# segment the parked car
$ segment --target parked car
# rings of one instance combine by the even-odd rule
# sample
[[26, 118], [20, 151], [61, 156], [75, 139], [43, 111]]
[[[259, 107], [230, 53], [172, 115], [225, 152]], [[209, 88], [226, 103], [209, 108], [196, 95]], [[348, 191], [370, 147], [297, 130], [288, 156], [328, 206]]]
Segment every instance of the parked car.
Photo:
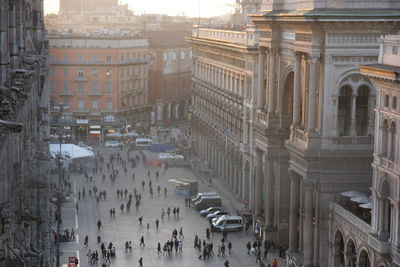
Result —
[[160, 126], [159, 128], [158, 126], [157, 132], [166, 133], [170, 131], [170, 129], [165, 127]]
[[206, 217], [211, 224], [213, 218], [219, 217], [223, 215], [229, 215], [229, 212], [225, 210], [220, 210], [218, 211], [214, 211], [216, 212], [207, 215]]
[[214, 211], [218, 211], [222, 209], [222, 207], [210, 207], [210, 208], [202, 210], [199, 212], [200, 216], [205, 217], [210, 214], [216, 212]]
[[105, 143], [105, 147], [119, 147], [123, 145], [118, 141], [106, 141]]
[[220, 231], [242, 231], [243, 229], [243, 221], [242, 217], [238, 216], [231, 216], [225, 215], [223, 216], [218, 217], [220, 218], [215, 218], [212, 220], [212, 224], [211, 224], [214, 229]]

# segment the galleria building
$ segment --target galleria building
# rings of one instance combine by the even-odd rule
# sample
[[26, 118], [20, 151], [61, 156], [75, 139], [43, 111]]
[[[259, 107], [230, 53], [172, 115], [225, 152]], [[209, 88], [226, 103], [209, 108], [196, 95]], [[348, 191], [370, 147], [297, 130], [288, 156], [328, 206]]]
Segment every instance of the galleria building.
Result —
[[[286, 247], [288, 266], [379, 266], [400, 266], [400, 212], [399, 208], [400, 138], [400, 35], [400, 1], [308, 0], [273, 0], [255, 1], [242, 1], [242, 8], [253, 6], [260, 11], [251, 12], [247, 29], [232, 28], [198, 27], [193, 29], [192, 37], [187, 38], [193, 49], [193, 131], [194, 147], [217, 176], [222, 177], [231, 190], [247, 204], [254, 213], [256, 231], [262, 239], [268, 239]], [[370, 210], [349, 205], [349, 199], [339, 194], [346, 191], [359, 191], [371, 196]]]

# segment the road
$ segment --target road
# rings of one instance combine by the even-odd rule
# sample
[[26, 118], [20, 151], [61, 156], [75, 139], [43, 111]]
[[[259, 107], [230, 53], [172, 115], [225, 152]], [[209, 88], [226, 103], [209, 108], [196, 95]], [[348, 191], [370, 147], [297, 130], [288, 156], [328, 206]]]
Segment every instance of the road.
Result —
[[[79, 267], [100, 266], [103, 261], [100, 250], [100, 245], [97, 241], [97, 235], [101, 235], [101, 241], [107, 245], [111, 241], [116, 248], [116, 256], [108, 266], [128, 267], [139, 266], [138, 259], [143, 256], [144, 266], [193, 266], [223, 266], [227, 258], [231, 267], [257, 266], [255, 257], [247, 254], [246, 243], [252, 240], [251, 236], [245, 232], [233, 233], [228, 233], [228, 239], [233, 245], [232, 254], [224, 257], [213, 256], [205, 260], [199, 260], [200, 252], [193, 247], [194, 235], [197, 234], [201, 240], [206, 239], [206, 230], [208, 223], [205, 219], [199, 216], [198, 211], [191, 207], [185, 207], [184, 196], [174, 195], [172, 184], [168, 183], [168, 179], [183, 177], [196, 179], [193, 173], [182, 168], [169, 168], [164, 172], [159, 168], [155, 167], [147, 168], [141, 161], [135, 169], [129, 168], [125, 177], [121, 164], [113, 164], [120, 174], [113, 184], [108, 177], [110, 173], [105, 164], [109, 158], [109, 154], [120, 152], [125, 159], [127, 152], [114, 148], [94, 147], [95, 155], [99, 150], [105, 159], [103, 170], [107, 177], [103, 184], [100, 173], [95, 174], [92, 182], [86, 180], [83, 175], [71, 175], [71, 183], [75, 194], [62, 208], [62, 215], [63, 223], [61, 229], [74, 228], [77, 235], [76, 241], [63, 242], [61, 247], [62, 251], [61, 263], [67, 263], [69, 256], [79, 257]], [[183, 253], [174, 253], [169, 256], [157, 255], [157, 242], [162, 244], [171, 238], [172, 229], [179, 230], [181, 226], [185, 237], [181, 239], [183, 243]], [[132, 194], [135, 187], [142, 196], [142, 202], [138, 210], [132, 205], [130, 212], [121, 212], [119, 208], [122, 202], [126, 205], [128, 198], [119, 199], [116, 193], [117, 189], [126, 189]], [[100, 191], [107, 190], [107, 198], [97, 203], [96, 198], [88, 195], [88, 190], [95, 185]], [[162, 208], [166, 209], [180, 206], [180, 216], [175, 218], [172, 214], [162, 220], [160, 214]], [[87, 255], [89, 249], [98, 250], [100, 260], [98, 265], [89, 265]], [[206, 242], [213, 242], [215, 253], [221, 241], [221, 234], [217, 233]], [[199, 181], [199, 192], [215, 190]], [[133, 247], [132, 252], [125, 252], [125, 241], [132, 241]], [[165, 197], [162, 191], [159, 196], [156, 189], [159, 184], [162, 188], [167, 187], [168, 192]], [[85, 199], [78, 200], [78, 191], [82, 191], [84, 187], [86, 191]], [[154, 190], [154, 195], [150, 196], [148, 183], [151, 179]], [[145, 240], [146, 247], [139, 247], [139, 240], [142, 235]], [[115, 208], [116, 212], [115, 218], [111, 218], [109, 212], [110, 208]], [[146, 151], [145, 153], [148, 158], [155, 158], [157, 154]], [[83, 246], [85, 235], [89, 236], [88, 248]], [[103, 223], [99, 233], [96, 225], [99, 219]], [[157, 217], [160, 221], [159, 230], [154, 226]], [[139, 225], [138, 218], [143, 215], [143, 226]], [[268, 259], [271, 261], [277, 254], [270, 254]], [[154, 175], [159, 170], [160, 176], [158, 181]], [[141, 183], [143, 180], [147, 183], [143, 191]], [[134, 151], [129, 155], [139, 155], [139, 151]], [[132, 172], [135, 172], [135, 179], [132, 183]], [[147, 232], [146, 223], [150, 223], [150, 228]], [[150, 178], [146, 176], [149, 169], [151, 173]], [[77, 201], [79, 208], [77, 213], [75, 209]]]

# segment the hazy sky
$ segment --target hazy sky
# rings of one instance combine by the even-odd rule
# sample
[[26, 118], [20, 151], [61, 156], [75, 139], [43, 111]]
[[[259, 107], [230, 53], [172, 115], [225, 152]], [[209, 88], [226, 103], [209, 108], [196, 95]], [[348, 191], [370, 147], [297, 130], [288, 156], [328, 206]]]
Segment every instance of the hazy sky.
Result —
[[[128, 4], [135, 14], [149, 13], [153, 13], [173, 15], [180, 15], [183, 13], [187, 16], [197, 17], [199, 14], [199, 2], [200, 4], [200, 13], [202, 17], [217, 16], [223, 14], [229, 13], [233, 11], [235, 0], [119, 0], [121, 4]], [[45, 13], [58, 13], [59, 5], [59, 0], [44, 0], [44, 5]]]

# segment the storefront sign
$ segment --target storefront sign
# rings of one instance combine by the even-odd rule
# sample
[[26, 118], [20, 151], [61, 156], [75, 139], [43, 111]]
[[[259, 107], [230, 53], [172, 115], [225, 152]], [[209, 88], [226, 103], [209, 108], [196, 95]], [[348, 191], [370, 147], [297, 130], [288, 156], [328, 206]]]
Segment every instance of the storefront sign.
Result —
[[89, 120], [87, 119], [77, 119], [76, 122], [78, 124], [88, 124]]
[[90, 129], [101, 129], [101, 126], [97, 125], [90, 125]]

